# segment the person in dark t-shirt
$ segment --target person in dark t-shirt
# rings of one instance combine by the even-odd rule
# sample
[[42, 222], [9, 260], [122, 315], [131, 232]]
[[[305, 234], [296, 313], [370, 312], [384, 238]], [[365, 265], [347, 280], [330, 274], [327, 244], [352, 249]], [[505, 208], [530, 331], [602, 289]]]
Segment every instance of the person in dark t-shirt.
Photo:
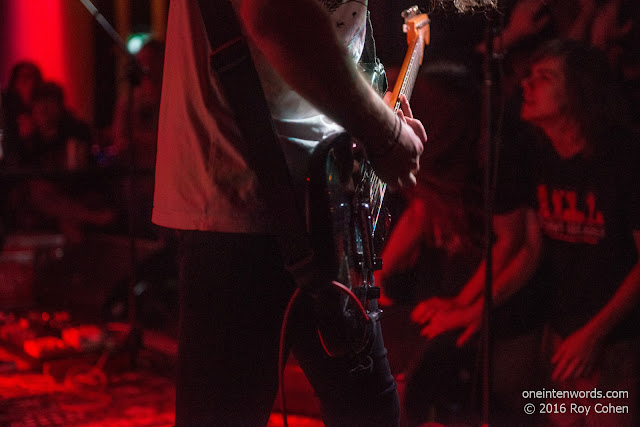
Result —
[[[522, 81], [523, 94], [520, 116], [524, 123], [513, 144], [506, 146], [500, 162], [494, 222], [494, 302], [500, 305], [528, 283], [535, 282], [547, 291], [548, 313], [542, 347], [543, 370], [548, 376], [547, 390], [626, 390], [630, 396], [615, 403], [626, 408], [622, 413], [595, 411], [581, 414], [569, 410], [570, 404], [606, 407], [611, 401], [593, 399], [553, 400], [548, 403], [565, 404], [566, 411], [547, 415], [549, 423], [566, 425], [634, 425], [638, 365], [638, 303], [640, 299], [640, 192], [636, 189], [640, 178], [640, 149], [637, 136], [630, 130], [625, 104], [604, 55], [595, 48], [573, 41], [554, 40], [542, 46], [534, 57], [530, 75]], [[455, 329], [462, 330], [458, 343], [462, 344], [480, 328], [483, 302], [484, 264], [460, 293], [452, 299], [427, 301], [415, 310], [414, 319], [424, 324], [423, 334], [430, 338]]]

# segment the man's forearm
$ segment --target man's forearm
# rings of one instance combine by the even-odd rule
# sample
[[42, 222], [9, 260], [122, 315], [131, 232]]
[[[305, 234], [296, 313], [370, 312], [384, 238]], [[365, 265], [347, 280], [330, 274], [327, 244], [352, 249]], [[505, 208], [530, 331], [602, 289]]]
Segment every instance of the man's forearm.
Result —
[[624, 280], [614, 295], [600, 311], [588, 322], [586, 326], [592, 329], [598, 335], [603, 338], [613, 330], [631, 311], [637, 305], [640, 300], [640, 264], [636, 264]]
[[[499, 278], [503, 271], [517, 254], [520, 249], [526, 244], [525, 239], [527, 209], [523, 208], [519, 208], [507, 213], [494, 216], [493, 221], [493, 229], [497, 236], [496, 242], [492, 249], [492, 272], [494, 278]], [[456, 298], [456, 302], [461, 305], [469, 305], [482, 296], [483, 292], [486, 274], [486, 260], [483, 260], [471, 278]]]
[[492, 293], [495, 305], [499, 305], [503, 303], [510, 297], [527, 284], [535, 272], [539, 262], [540, 255], [540, 251], [531, 245], [525, 244], [496, 279], [494, 284], [494, 288]]
[[[492, 293], [494, 300], [494, 304], [499, 305], [520, 289], [531, 277], [535, 271], [538, 261], [538, 256], [534, 250], [526, 245], [519, 249], [517, 254], [509, 259], [500, 259], [493, 265], [493, 273], [494, 279], [492, 289]], [[456, 302], [462, 305], [470, 305], [479, 300], [483, 300], [484, 292], [486, 262], [483, 262], [469, 282], [456, 298]]]

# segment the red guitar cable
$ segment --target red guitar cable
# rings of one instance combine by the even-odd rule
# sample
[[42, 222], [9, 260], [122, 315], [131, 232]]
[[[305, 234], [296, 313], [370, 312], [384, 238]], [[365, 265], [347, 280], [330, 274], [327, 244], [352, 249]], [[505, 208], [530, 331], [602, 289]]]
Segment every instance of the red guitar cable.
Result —
[[[297, 288], [290, 299], [285, 310], [284, 316], [280, 333], [279, 354], [278, 360], [279, 380], [281, 404], [281, 412], [283, 420], [283, 426], [288, 427], [286, 407], [284, 374], [286, 361], [285, 354], [285, 347], [287, 326], [291, 311], [294, 304], [301, 294], [301, 289]], [[353, 292], [346, 286], [336, 281], [332, 281], [332, 285], [338, 288], [340, 291], [345, 293], [355, 301], [359, 311], [363, 316], [366, 321], [371, 321], [363, 305]], [[329, 356], [333, 356], [331, 354], [327, 353]]]

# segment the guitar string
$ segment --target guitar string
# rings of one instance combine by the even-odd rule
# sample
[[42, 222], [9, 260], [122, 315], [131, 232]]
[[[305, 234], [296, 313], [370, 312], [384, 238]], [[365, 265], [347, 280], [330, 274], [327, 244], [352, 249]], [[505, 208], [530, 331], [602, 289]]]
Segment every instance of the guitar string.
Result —
[[[371, 210], [373, 221], [373, 230], [375, 233], [387, 185], [378, 178], [372, 171], [368, 171], [368, 173], [372, 178], [372, 187], [373, 191], [370, 195]], [[403, 81], [399, 94], [403, 94], [409, 98], [410, 94], [414, 87], [416, 74], [418, 67], [414, 66], [418, 60], [419, 52], [416, 47], [421, 45], [423, 38], [421, 34], [416, 41]], [[400, 102], [399, 97], [394, 108], [394, 114], [400, 109]]]

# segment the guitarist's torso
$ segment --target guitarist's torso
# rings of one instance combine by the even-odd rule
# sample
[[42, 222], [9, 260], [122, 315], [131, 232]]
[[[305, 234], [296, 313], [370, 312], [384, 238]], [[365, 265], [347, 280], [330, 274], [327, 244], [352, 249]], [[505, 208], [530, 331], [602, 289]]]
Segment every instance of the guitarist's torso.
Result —
[[[159, 129], [153, 217], [153, 223], [171, 228], [248, 233], [263, 233], [269, 231], [266, 208], [257, 177], [247, 161], [251, 143], [244, 140], [215, 75], [206, 72], [211, 51], [202, 15], [196, 0], [172, 1], [169, 7], [162, 98], [159, 119]], [[313, 148], [329, 132], [337, 129], [336, 125], [328, 122], [296, 93], [290, 89], [258, 53], [255, 59], [274, 117], [288, 121], [282, 141], [293, 153], [288, 160], [289, 165], [305, 166]], [[348, 46], [351, 40], [358, 58], [362, 47], [358, 41], [365, 32], [367, 1], [323, 3], [331, 11], [336, 27]], [[359, 18], [353, 21], [356, 26], [342, 25], [342, 16], [354, 16]], [[302, 118], [317, 118], [311, 127], [300, 121], [297, 126], [288, 126]], [[297, 182], [304, 182], [306, 172], [293, 170]], [[236, 9], [243, 0], [231, 0]], [[322, 48], [318, 46], [309, 46], [310, 50]]]

